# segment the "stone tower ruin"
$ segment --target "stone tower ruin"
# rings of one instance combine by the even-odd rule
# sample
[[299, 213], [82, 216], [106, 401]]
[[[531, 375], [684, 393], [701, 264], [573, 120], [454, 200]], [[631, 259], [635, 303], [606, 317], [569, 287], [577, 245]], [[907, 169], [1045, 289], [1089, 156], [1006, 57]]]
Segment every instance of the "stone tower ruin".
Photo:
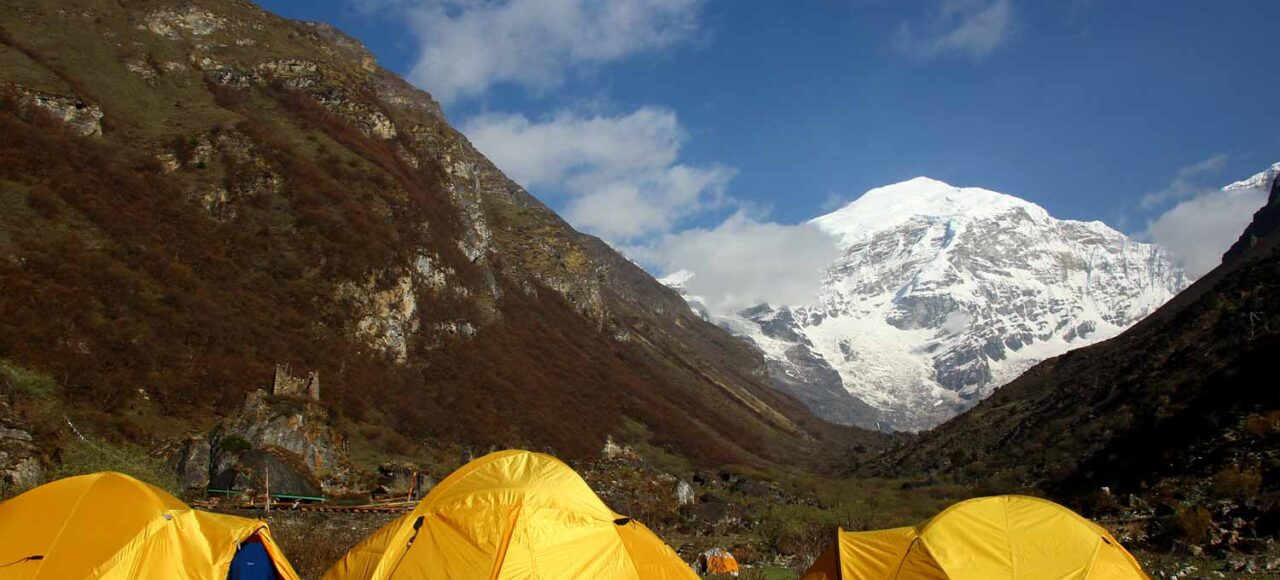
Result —
[[276, 364], [271, 394], [279, 396], [292, 396], [303, 397], [318, 401], [320, 397], [320, 381], [318, 372], [314, 371], [309, 372], [305, 378], [294, 377], [291, 373], [290, 366], [286, 364]]

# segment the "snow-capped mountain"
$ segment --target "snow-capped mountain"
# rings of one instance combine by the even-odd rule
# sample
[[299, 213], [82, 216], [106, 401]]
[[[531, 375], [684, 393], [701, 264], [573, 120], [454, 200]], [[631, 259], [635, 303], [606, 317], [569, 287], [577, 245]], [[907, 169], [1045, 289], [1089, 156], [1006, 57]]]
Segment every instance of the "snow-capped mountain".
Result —
[[1280, 175], [1280, 163], [1275, 163], [1263, 171], [1258, 173], [1247, 179], [1235, 182], [1222, 188], [1223, 191], [1249, 190], [1265, 192], [1269, 191], [1276, 177]]
[[980, 188], [960, 188], [923, 177], [869, 191], [851, 204], [811, 222], [838, 238], [842, 256], [825, 272], [820, 296], [814, 304], [788, 308], [755, 307], [721, 322], [754, 342], [764, 353], [775, 382], [833, 421], [882, 429], [915, 430], [929, 428], [965, 410], [1037, 362], [1115, 335], [1154, 310], [1187, 285], [1184, 274], [1155, 246], [1134, 241], [1102, 223], [1055, 219], [1034, 203]]

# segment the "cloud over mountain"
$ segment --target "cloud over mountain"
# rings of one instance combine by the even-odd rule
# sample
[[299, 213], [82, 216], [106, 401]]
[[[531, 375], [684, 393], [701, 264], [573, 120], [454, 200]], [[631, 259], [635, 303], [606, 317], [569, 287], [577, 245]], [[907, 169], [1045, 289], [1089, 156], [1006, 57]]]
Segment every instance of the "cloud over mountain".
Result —
[[658, 107], [643, 107], [625, 115], [590, 115], [563, 111], [547, 119], [533, 120], [520, 114], [484, 114], [463, 122], [463, 131], [519, 184], [562, 203], [566, 217], [576, 226], [616, 243], [629, 242], [647, 236], [669, 232], [680, 220], [725, 202], [725, 190], [735, 171], [721, 164], [695, 165], [680, 161], [680, 150], [687, 136], [674, 111]]
[[1148, 194], [1143, 204], [1154, 195], [1157, 202], [1175, 199], [1182, 200], [1148, 223], [1146, 235], [1169, 252], [1176, 262], [1194, 279], [1202, 276], [1220, 263], [1223, 252], [1227, 250], [1250, 222], [1255, 211], [1266, 203], [1269, 183], [1280, 170], [1280, 163], [1248, 179], [1218, 189], [1197, 185], [1194, 176], [1217, 171], [1225, 161], [1225, 156], [1215, 156], [1197, 164], [1181, 168], [1170, 187], [1157, 194]]
[[667, 272], [686, 271], [694, 274], [683, 282], [685, 292], [698, 298], [714, 315], [722, 315], [762, 303], [778, 306], [804, 304], [815, 300], [821, 286], [821, 272], [839, 256], [836, 238], [812, 224], [787, 225], [757, 220], [740, 211], [714, 228], [688, 230], [667, 236], [648, 247], [627, 251]]

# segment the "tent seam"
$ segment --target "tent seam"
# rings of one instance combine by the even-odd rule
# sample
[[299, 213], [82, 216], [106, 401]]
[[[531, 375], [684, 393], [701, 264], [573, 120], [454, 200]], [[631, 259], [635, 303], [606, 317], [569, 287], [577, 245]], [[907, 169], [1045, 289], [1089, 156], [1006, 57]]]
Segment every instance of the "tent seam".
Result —
[[[905, 565], [905, 561], [910, 555], [913, 548], [915, 548], [916, 544], [922, 542], [922, 537], [918, 535], [913, 540], [904, 554], [903, 558], [900, 559], [898, 566], [894, 573], [892, 580], [896, 580], [900, 577], [902, 569]], [[843, 575], [843, 567], [841, 563], [841, 575]], [[939, 563], [939, 567], [941, 568], [941, 564]]]
[[1081, 580], [1088, 580], [1088, 579], [1092, 573], [1093, 568], [1096, 563], [1102, 546], [1105, 542], [1104, 538], [1099, 537], [1094, 549], [1092, 556]]
[[1005, 531], [1006, 545], [1008, 550], [1010, 570], [1012, 576], [1016, 576], [1017, 566], [1015, 560], [1015, 553], [1012, 546], [1012, 540], [1013, 534], [1011, 533], [1009, 511], [1009, 501], [1002, 501], [1003, 505], [1003, 511], [1005, 518]]
[[490, 575], [490, 580], [497, 580], [505, 566], [505, 562], [509, 547], [517, 526], [521, 519], [523, 508], [523, 504], [517, 504], [511, 515], [510, 523], [504, 535], [496, 558], [494, 563], [494, 567]]
[[[136, 543], [146, 544], [154, 536], [163, 529], [166, 521], [176, 522], [179, 514], [174, 512], [181, 510], [165, 510], [162, 514], [150, 520], [139, 534], [135, 535], [131, 540], [92, 570], [93, 577], [98, 577], [115, 568], [124, 550]], [[172, 519], [166, 519], [167, 515]]]
[[[618, 531], [619, 526], [616, 524], [612, 524], [613, 530], [619, 541], [624, 547], [623, 551], [626, 555], [629, 562], [630, 562], [638, 577], [641, 575], [641, 567], [635, 560], [634, 556], [629, 549], [625, 549], [626, 543], [622, 536]], [[628, 515], [629, 522], [624, 525], [632, 525], [635, 521], [630, 519]]]
[[[50, 543], [50, 548], [57, 546], [59, 539], [64, 532], [70, 521], [77, 511], [80, 505], [88, 495], [90, 490], [100, 482], [103, 476], [99, 474], [85, 489], [72, 508], [69, 512], [58, 532]], [[43, 568], [43, 564], [48, 560], [46, 558], [42, 558], [34, 576], [38, 578]]]

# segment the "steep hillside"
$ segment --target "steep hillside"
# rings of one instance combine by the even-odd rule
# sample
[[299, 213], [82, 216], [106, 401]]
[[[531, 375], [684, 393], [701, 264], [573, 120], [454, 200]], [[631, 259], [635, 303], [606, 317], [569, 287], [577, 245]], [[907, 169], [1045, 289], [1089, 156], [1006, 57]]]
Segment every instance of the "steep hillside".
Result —
[[[1139, 324], [1114, 339], [1043, 362], [967, 413], [857, 469], [863, 473], [945, 477], [1038, 486], [1065, 498], [1081, 498], [1106, 487], [1118, 498], [1133, 493], [1184, 507], [1223, 498], [1275, 510], [1280, 468], [1280, 396], [1273, 367], [1280, 352], [1280, 236], [1273, 226], [1280, 211], [1280, 180], [1274, 180], [1268, 205], [1259, 211], [1244, 238], [1221, 265]], [[1274, 510], [1260, 525], [1275, 533]], [[1258, 516], [1231, 514], [1226, 519]]]
[[[1266, 204], [1257, 212], [1241, 236], [1223, 256], [1223, 261], [1228, 262], [1243, 255], [1246, 251], [1280, 227], [1280, 193], [1275, 186], [1271, 186]], [[1280, 175], [1280, 162], [1249, 179], [1229, 185], [1223, 190], [1241, 189], [1266, 190], [1268, 184], [1273, 184]]]
[[[66, 413], [110, 436], [145, 440], [176, 435], [239, 407], [248, 391], [266, 385], [277, 362], [324, 377], [324, 400], [370, 445], [395, 448], [431, 440], [466, 446], [511, 445], [551, 449], [569, 458], [595, 452], [610, 433], [703, 462], [816, 462], [820, 450], [856, 440], [872, 446], [879, 440], [828, 425], [768, 385], [760, 355], [690, 312], [682, 299], [596, 239], [577, 232], [500, 172], [447, 123], [432, 97], [385, 70], [355, 41], [324, 25], [283, 20], [245, 1], [144, 2], [18, 0], [0, 14], [0, 357], [9, 365], [53, 378]], [[54, 439], [61, 421], [31, 416]]]
[[888, 430], [918, 430], [932, 427], [972, 406], [1041, 360], [1114, 336], [1164, 303], [1187, 284], [1183, 275], [1156, 246], [1133, 241], [1105, 224], [1056, 219], [1041, 207], [1013, 196], [978, 188], [961, 188], [923, 177], [871, 190], [847, 206], [811, 222], [837, 238], [842, 254], [825, 273], [817, 303], [789, 308], [757, 308], [742, 312], [727, 324], [762, 347], [775, 381], [824, 416], [838, 422]]

